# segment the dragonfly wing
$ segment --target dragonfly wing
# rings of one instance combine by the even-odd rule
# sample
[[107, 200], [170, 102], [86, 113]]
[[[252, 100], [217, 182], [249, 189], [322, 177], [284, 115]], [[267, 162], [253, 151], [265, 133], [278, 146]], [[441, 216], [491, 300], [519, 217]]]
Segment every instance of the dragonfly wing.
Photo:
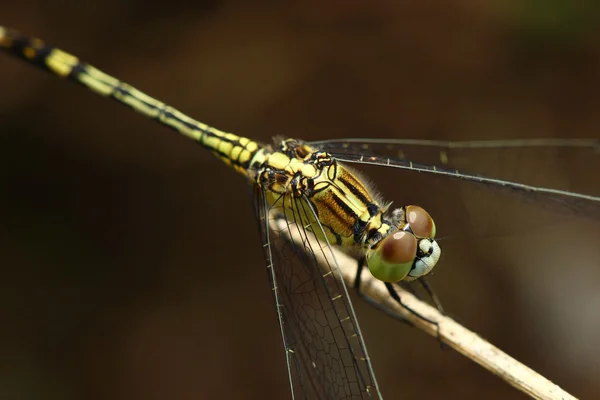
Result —
[[[333, 252], [326, 242], [317, 238], [312, 232], [322, 228], [318, 222], [312, 224], [307, 221], [317, 221], [308, 201], [283, 195], [270, 206], [267, 202], [262, 188], [256, 188], [256, 207], [265, 255], [278, 312], [293, 393], [295, 399], [377, 399], [381, 398], [356, 318]], [[289, 209], [285, 212], [283, 208], [285, 203]]]
[[[405, 159], [377, 155], [372, 150], [369, 155], [359, 153], [355, 154], [340, 152], [332, 148], [327, 150], [338, 160], [346, 163], [392, 167], [406, 170], [463, 180], [493, 191], [498, 191], [518, 196], [526, 203], [559, 211], [566, 211], [588, 218], [600, 219], [600, 197], [596, 194], [586, 194], [548, 187], [540, 186], [503, 179], [467, 173], [454, 169], [428, 164], [421, 164]], [[596, 155], [596, 159], [600, 160], [600, 156]]]
[[439, 170], [460, 171], [462, 176], [482, 176], [493, 178], [499, 182], [509, 181], [516, 182], [539, 188], [547, 187], [572, 192], [585, 193], [600, 199], [600, 179], [592, 172], [600, 169], [600, 140], [588, 139], [546, 139], [463, 141], [445, 141], [402, 139], [346, 139], [342, 140], [328, 140], [309, 143], [317, 148], [328, 151], [340, 158], [361, 156], [371, 164], [388, 165], [388, 159], [395, 165], [414, 163], [430, 167], [429, 172], [435, 172], [433, 166]]
[[416, 163], [441, 166], [450, 169], [459, 169], [464, 173], [482, 174], [500, 179], [523, 181], [522, 176], [509, 176], [516, 173], [520, 175], [519, 160], [533, 160], [538, 163], [541, 158], [552, 158], [560, 160], [571, 155], [579, 159], [585, 159], [586, 163], [594, 162], [597, 167], [600, 162], [600, 140], [592, 139], [539, 139], [460, 141], [447, 141], [412, 139], [359, 139], [349, 138], [318, 141], [310, 142], [310, 145], [320, 149], [339, 154], [360, 154], [368, 156], [387, 157], [412, 161]]

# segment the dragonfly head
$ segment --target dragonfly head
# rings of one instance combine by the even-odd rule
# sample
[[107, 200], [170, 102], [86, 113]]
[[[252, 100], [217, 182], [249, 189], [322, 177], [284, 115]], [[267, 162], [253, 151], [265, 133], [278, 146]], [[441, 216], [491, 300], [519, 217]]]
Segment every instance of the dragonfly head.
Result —
[[398, 229], [390, 233], [373, 246], [367, 253], [368, 267], [373, 276], [385, 282], [410, 281], [426, 275], [431, 271], [438, 261], [442, 251], [435, 239], [436, 230], [434, 221], [431, 217], [423, 208], [416, 206], [408, 206], [394, 211], [392, 219], [398, 221]]

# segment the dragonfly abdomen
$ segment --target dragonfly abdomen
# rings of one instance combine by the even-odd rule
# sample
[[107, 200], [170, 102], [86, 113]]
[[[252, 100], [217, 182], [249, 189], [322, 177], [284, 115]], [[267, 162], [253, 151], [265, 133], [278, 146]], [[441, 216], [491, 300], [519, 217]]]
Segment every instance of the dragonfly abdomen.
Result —
[[129, 106], [138, 112], [174, 129], [184, 135], [191, 138], [212, 152], [224, 162], [243, 174], [247, 174], [250, 163], [255, 157], [262, 146], [255, 141], [230, 133], [224, 132], [188, 117], [176, 109], [140, 91], [134, 87], [97, 69], [89, 64], [82, 62], [76, 57], [59, 49], [48, 46], [42, 40], [22, 35], [16, 31], [0, 27], [0, 47], [31, 64], [38, 66], [60, 77], [76, 82], [105, 97], [110, 97], [119, 102]]

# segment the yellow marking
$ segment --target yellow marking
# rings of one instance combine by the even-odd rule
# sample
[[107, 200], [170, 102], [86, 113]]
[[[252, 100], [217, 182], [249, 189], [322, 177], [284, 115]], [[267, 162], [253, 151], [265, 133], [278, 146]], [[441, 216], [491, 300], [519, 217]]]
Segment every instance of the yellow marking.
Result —
[[326, 274], [322, 275], [324, 278], [328, 276], [332, 275], [332, 271], [327, 272]]
[[79, 81], [95, 92], [101, 95], [105, 96], [109, 96], [114, 91], [114, 87], [96, 79], [85, 74], [83, 74], [78, 77]]
[[268, 165], [273, 168], [275, 169], [279, 169], [280, 170], [285, 168], [289, 165], [290, 161], [289, 157], [281, 153], [274, 153], [272, 154], [271, 154], [268, 161]]
[[338, 300], [343, 297], [341, 296], [343, 295], [338, 295], [334, 297], [333, 296], [332, 301]]
[[316, 176], [317, 172], [317, 170], [315, 166], [313, 165], [305, 165], [303, 164], [300, 170], [303, 176], [308, 177], [312, 177]]
[[86, 73], [95, 79], [103, 82], [107, 84], [111, 85], [115, 87], [122, 83], [121, 82], [121, 81], [91, 66], [87, 65], [85, 68]]
[[136, 97], [129, 95], [131, 94], [121, 92], [116, 90], [113, 94], [115, 98], [119, 99], [122, 102], [131, 106], [135, 110], [149, 117], [154, 118], [159, 115], [159, 110], [152, 106], [150, 106], [141, 101]]
[[227, 155], [230, 157], [231, 152], [233, 148], [233, 144], [227, 141], [223, 140], [219, 143], [218, 150], [222, 153]]
[[257, 143], [253, 141], [248, 140], [248, 142], [246, 146], [245, 146], [248, 151], [252, 152], [256, 151], [259, 147], [258, 143]]
[[218, 137], [207, 135], [205, 135], [202, 140], [202, 144], [210, 148], [216, 149], [221, 141], [222, 140]]
[[164, 124], [172, 127], [178, 131], [183, 135], [188, 137], [194, 140], [199, 141], [203, 133], [194, 129], [189, 128], [188, 126], [183, 124], [180, 120], [170, 117], [163, 113], [159, 115], [159, 120]]
[[[342, 167], [338, 171], [338, 177], [343, 177], [348, 183], [348, 185], [344, 184], [341, 180], [335, 180], [336, 186], [333, 186], [329, 189], [335, 194], [356, 214], [357, 218], [364, 222], [371, 220], [371, 224], [378, 226], [380, 223], [380, 216], [376, 216], [371, 219], [367, 206], [368, 203], [373, 202], [371, 194], [367, 190], [357, 178]], [[349, 187], [349, 185], [363, 194], [366, 199], [366, 203], [353, 194]], [[353, 224], [355, 221], [347, 220], [348, 224]], [[345, 229], [351, 229], [350, 225], [348, 225]]]
[[340, 322], [344, 322], [351, 319], [350, 318], [349, 316], [346, 317], [340, 320]]
[[174, 117], [181, 121], [191, 125], [195, 126], [199, 129], [205, 131], [210, 132], [216, 135], [222, 136], [224, 133], [205, 124], [195, 120], [173, 108], [169, 107], [168, 109], [170, 113], [172, 113]]
[[284, 169], [290, 174], [294, 174], [299, 171], [303, 171], [302, 170], [305, 166], [304, 162], [295, 158], [294, 158], [290, 160], [288, 166]]
[[200, 141], [203, 133], [200, 130], [191, 128], [187, 125], [183, 123], [180, 119], [170, 116], [166, 114], [167, 110], [170, 114], [176, 115], [172, 112], [177, 110], [167, 107], [164, 113], [159, 114], [159, 120], [165, 124], [174, 128], [184, 135], [196, 141]]
[[259, 150], [254, 156], [251, 161], [251, 163], [258, 163], [259, 165], [264, 163], [266, 159], [266, 157], [264, 153], [264, 151]]
[[[154, 99], [150, 98], [146, 95], [133, 87], [125, 83], [121, 83], [117, 86], [120, 90], [116, 91], [116, 93], [120, 93], [122, 97], [128, 97], [134, 100], [133, 102], [136, 104], [141, 104], [140, 108], [148, 110], [149, 116], [154, 117], [158, 116], [161, 109], [164, 109], [165, 104]], [[149, 110], [155, 110], [152, 112]]]
[[243, 150], [238, 159], [241, 163], [245, 163], [245, 162], [249, 161], [250, 157], [252, 153], [251, 153], [247, 150]]
[[126, 88], [131, 94], [131, 95], [144, 102], [154, 106], [158, 108], [162, 108], [166, 106], [165, 105], [164, 103], [153, 98], [133, 87], [127, 84], [123, 84], [122, 88], [123, 87]]
[[240, 137], [236, 135], [231, 133], [226, 133], [222, 136], [226, 139], [230, 141], [237, 141], [239, 138]]
[[64, 78], [68, 76], [74, 66], [78, 64], [79, 61], [78, 58], [70, 54], [64, 52], [58, 49], [54, 49], [49, 55], [46, 59], [46, 65], [54, 72], [58, 75]]
[[[233, 148], [230, 154], [231, 159], [235, 159], [240, 160], [240, 155], [242, 151], [243, 148], [239, 146], [237, 146]], [[243, 161], [242, 161], [240, 162], [245, 162]]]

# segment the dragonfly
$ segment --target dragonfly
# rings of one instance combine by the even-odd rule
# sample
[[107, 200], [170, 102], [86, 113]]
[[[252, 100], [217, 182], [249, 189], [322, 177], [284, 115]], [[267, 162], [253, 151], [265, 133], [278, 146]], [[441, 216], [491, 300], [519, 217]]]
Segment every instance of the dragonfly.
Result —
[[[0, 27], [0, 47], [9, 53], [63, 78], [76, 82], [101, 95], [115, 100], [195, 141], [249, 180], [253, 189], [253, 199], [285, 352], [292, 397], [312, 399], [378, 399], [382, 396], [346, 286], [340, 274], [334, 250], [338, 248], [353, 255], [357, 260], [356, 289], [360, 288], [360, 275], [366, 266], [375, 278], [385, 281], [390, 295], [401, 303], [393, 283], [413, 281], [425, 282], [424, 277], [431, 273], [441, 257], [441, 248], [436, 238], [436, 226], [430, 214], [419, 206], [407, 205], [393, 210], [350, 165], [369, 164], [443, 176], [515, 193], [548, 205], [568, 208], [583, 213], [598, 210], [599, 197], [472, 175], [431, 165], [413, 163], [397, 155], [396, 149], [404, 145], [419, 145], [440, 148], [489, 146], [494, 143], [471, 142], [456, 144], [441, 142], [413, 142], [406, 140], [328, 140], [316, 142], [278, 138], [270, 145], [264, 145], [250, 139], [222, 131], [191, 118], [172, 107], [101, 71], [68, 53], [10, 29]], [[597, 148], [597, 141], [548, 141], [529, 144]], [[300, 240], [289, 240], [292, 235]]]

